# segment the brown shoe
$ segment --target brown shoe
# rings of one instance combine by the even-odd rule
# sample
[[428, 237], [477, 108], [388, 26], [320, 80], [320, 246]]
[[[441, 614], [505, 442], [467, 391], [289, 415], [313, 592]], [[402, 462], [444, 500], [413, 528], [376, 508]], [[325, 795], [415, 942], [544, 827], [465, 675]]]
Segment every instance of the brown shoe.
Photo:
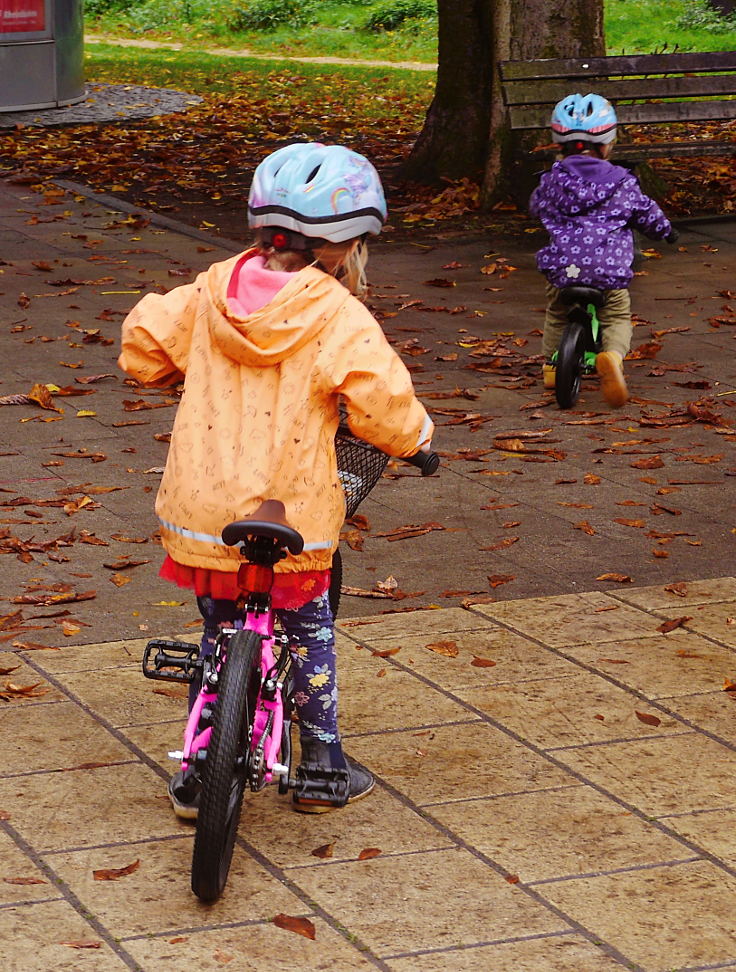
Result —
[[623, 372], [623, 364], [621, 356], [616, 351], [605, 351], [598, 354], [596, 358], [596, 371], [600, 377], [602, 393], [607, 403], [615, 408], [621, 407], [628, 401], [629, 395]]
[[542, 367], [543, 383], [544, 388], [549, 389], [554, 389], [556, 385], [556, 366], [546, 362]]

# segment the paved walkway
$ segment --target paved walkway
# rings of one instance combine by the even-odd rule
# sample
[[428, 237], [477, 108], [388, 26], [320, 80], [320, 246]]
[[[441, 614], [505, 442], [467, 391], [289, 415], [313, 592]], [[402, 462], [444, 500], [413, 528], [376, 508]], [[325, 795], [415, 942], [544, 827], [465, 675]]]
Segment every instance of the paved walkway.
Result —
[[[635, 401], [612, 416], [588, 382], [578, 412], [558, 413], [538, 383], [539, 282], [532, 268], [533, 239], [456, 240], [377, 247], [373, 258], [374, 304], [440, 422], [436, 444], [446, 454], [442, 477], [424, 482], [397, 467], [362, 509], [371, 525], [346, 537], [346, 580], [365, 592], [392, 575], [408, 598], [345, 597], [340, 631], [342, 722], [348, 752], [373, 768], [380, 783], [372, 798], [333, 815], [301, 817], [273, 791], [248, 798], [228, 890], [219, 903], [206, 909], [187, 890], [192, 830], [174, 818], [165, 795], [169, 750], [179, 747], [185, 693], [139, 676], [140, 649], [151, 634], [195, 637], [193, 604], [158, 580], [152, 505], [174, 407], [172, 397], [126, 386], [114, 367], [120, 317], [144, 289], [173, 286], [230, 249], [227, 243], [75, 194], [0, 184], [3, 375], [0, 396], [32, 396], [0, 407], [0, 551], [4, 551], [0, 615], [0, 723], [5, 741], [0, 790], [0, 914], [4, 967], [15, 971], [201, 968], [495, 972], [672, 972], [736, 967], [736, 834], [734, 698], [724, 687], [736, 681], [736, 578], [731, 576], [733, 451], [729, 405], [736, 390], [732, 348], [733, 223], [700, 224], [683, 234], [683, 249], [650, 258], [634, 289], [642, 340], [663, 346], [629, 363]], [[278, 914], [312, 921], [314, 941], [274, 924]], [[532, 453], [509, 444], [512, 433], [531, 432], [539, 433]], [[427, 526], [419, 538], [395, 539], [407, 524]], [[622, 572], [633, 580], [596, 580], [605, 571]], [[35, 385], [55, 383], [50, 401]]]
[[[198, 49], [200, 53], [223, 57], [241, 58], [272, 61], [289, 61], [303, 63], [374, 67], [434, 72], [438, 69], [436, 63], [416, 61], [397, 61], [374, 59], [345, 58], [336, 56], [285, 55], [279, 52], [264, 53], [242, 48], [209, 47]], [[189, 49], [186, 45], [178, 42], [153, 40], [142, 38], [115, 38], [85, 33], [85, 43], [101, 43], [150, 50], [168, 50], [181, 51]]]

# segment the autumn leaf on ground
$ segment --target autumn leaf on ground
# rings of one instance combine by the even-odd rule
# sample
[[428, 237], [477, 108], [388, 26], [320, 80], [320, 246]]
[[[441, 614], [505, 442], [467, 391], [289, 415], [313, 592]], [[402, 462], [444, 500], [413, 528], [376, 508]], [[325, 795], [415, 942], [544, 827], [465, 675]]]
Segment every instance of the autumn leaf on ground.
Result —
[[655, 469], [664, 467], [664, 463], [659, 455], [649, 457], [640, 459], [635, 461], [630, 464], [632, 468], [643, 469]]
[[661, 725], [661, 719], [651, 714], [642, 712], [635, 710], [635, 716], [643, 723], [655, 727]]
[[587, 485], [599, 485], [601, 482], [601, 477], [595, 474], [590, 473], [586, 473], [583, 478], [583, 482]]
[[733, 681], [726, 677], [724, 678], [723, 691], [729, 693], [732, 698], [736, 699], [736, 682]]
[[125, 554], [113, 562], [103, 562], [102, 566], [107, 569], [119, 571], [133, 568], [150, 563], [151, 561], [147, 559], [137, 560], [130, 560]]
[[692, 616], [683, 616], [677, 618], [671, 619], [663, 622], [656, 630], [662, 633], [667, 633], [677, 628], [685, 626], [688, 621], [692, 619]]
[[303, 936], [311, 940], [315, 940], [316, 936], [315, 927], [312, 921], [305, 917], [294, 916], [290, 916], [280, 913], [275, 916], [272, 920], [277, 927], [284, 929]]
[[687, 584], [684, 582], [676, 582], [664, 587], [665, 591], [680, 597], [684, 597], [688, 594]]
[[512, 536], [490, 545], [479, 548], [480, 550], [487, 551], [496, 551], [500, 549], [505, 549], [519, 541], [520, 537], [516, 536]]
[[392, 656], [396, 654], [401, 650], [400, 646], [396, 646], [396, 647], [384, 649], [371, 649], [371, 655], [375, 657], [385, 658]]
[[311, 851], [311, 855], [321, 859], [325, 859], [332, 858], [335, 844], [334, 840], [333, 842], [320, 846]]
[[619, 573], [604, 573], [595, 578], [599, 581], [611, 581], [619, 583], [631, 583], [633, 577]]
[[508, 575], [495, 574], [491, 575], [488, 575], [488, 581], [491, 588], [495, 588], [516, 579], [516, 575]]
[[108, 881], [117, 880], [133, 873], [140, 867], [140, 859], [137, 859], [130, 864], [121, 868], [101, 869], [93, 870], [93, 878], [97, 881]]
[[100, 941], [90, 940], [71, 940], [59, 942], [60, 945], [78, 949], [100, 949], [102, 944]]
[[7, 877], [2, 880], [11, 885], [26, 886], [42, 884], [47, 884], [48, 882], [42, 878], [34, 877], [21, 877], [7, 878]]
[[357, 860], [360, 861], [369, 860], [378, 856], [383, 852], [378, 848], [372, 847], [363, 849], [359, 854]]
[[131, 582], [131, 578], [124, 575], [120, 573], [116, 573], [111, 575], [109, 579], [116, 587], [121, 587], [126, 585]]
[[41, 682], [34, 683], [26, 686], [20, 686], [15, 684], [8, 680], [4, 686], [0, 687], [0, 698], [4, 701], [10, 701], [15, 698], [37, 698], [43, 696], [48, 692], [48, 688], [42, 686]]
[[640, 519], [614, 518], [614, 522], [618, 523], [622, 525], [640, 529], [646, 526], [645, 521]]
[[486, 658], [474, 656], [470, 664], [474, 667], [484, 668], [487, 667], [494, 667], [497, 663], [493, 660]]
[[439, 641], [425, 645], [425, 648], [443, 656], [450, 657], [457, 657], [459, 653], [459, 650], [455, 641], [451, 641]]
[[588, 521], [581, 521], [573, 525], [573, 529], [580, 530], [590, 536], [596, 535], [597, 532]]

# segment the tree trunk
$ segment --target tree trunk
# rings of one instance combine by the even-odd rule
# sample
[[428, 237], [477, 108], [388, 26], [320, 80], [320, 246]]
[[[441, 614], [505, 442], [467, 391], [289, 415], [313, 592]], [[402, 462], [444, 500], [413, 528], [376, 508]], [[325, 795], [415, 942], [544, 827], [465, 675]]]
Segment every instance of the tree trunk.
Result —
[[436, 182], [444, 178], [481, 177], [485, 163], [492, 88], [491, 77], [493, 67], [490, 58], [492, 0], [438, 0], [438, 67], [435, 94], [426, 115], [424, 125], [407, 160], [400, 169], [400, 176], [425, 182]]
[[502, 60], [603, 54], [605, 50], [603, 31], [603, 0], [438, 0], [438, 69], [436, 89], [423, 128], [399, 174], [407, 178], [431, 182], [444, 178], [483, 177], [483, 202], [488, 205], [518, 177], [513, 164], [528, 139], [520, 139], [509, 132], [496, 65]]
[[550, 140], [546, 135], [538, 133], [523, 134], [511, 132], [495, 66], [501, 61], [584, 56], [598, 56], [606, 53], [603, 23], [603, 0], [524, 0], [523, 4], [510, 0], [497, 0], [492, 52], [494, 88], [492, 96], [488, 148], [481, 197], [482, 203], [487, 206], [501, 195], [511, 191], [515, 197], [526, 196], [533, 186], [529, 184], [530, 166], [524, 163], [524, 158], [533, 146]]

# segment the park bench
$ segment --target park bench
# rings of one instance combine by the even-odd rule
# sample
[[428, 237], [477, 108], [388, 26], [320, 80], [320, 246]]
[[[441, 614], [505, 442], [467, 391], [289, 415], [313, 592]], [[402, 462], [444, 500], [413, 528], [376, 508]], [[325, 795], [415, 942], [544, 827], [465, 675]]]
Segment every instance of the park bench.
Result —
[[[634, 163], [657, 157], [736, 155], [736, 52], [726, 52], [658, 54], [500, 62], [499, 70], [511, 131], [520, 132], [548, 129], [553, 106], [569, 93], [594, 91], [613, 103], [619, 120], [619, 141], [615, 150], [615, 160]], [[643, 134], [639, 126], [675, 126], [663, 130], [663, 140], [631, 142], [627, 127], [637, 126], [637, 140]], [[733, 140], [714, 139], [705, 122], [732, 120]]]

